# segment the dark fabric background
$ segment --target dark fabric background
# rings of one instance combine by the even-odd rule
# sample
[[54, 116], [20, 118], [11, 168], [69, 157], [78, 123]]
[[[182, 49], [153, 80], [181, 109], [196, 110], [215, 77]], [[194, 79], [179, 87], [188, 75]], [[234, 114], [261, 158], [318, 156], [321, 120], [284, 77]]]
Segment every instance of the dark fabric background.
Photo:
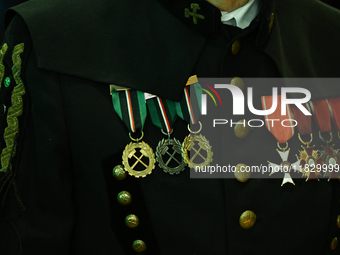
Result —
[[25, 0], [1, 0], [0, 3], [0, 42], [4, 41], [3, 40], [4, 32], [4, 21], [5, 11], [9, 8], [15, 5], [17, 5], [21, 3], [27, 1]]

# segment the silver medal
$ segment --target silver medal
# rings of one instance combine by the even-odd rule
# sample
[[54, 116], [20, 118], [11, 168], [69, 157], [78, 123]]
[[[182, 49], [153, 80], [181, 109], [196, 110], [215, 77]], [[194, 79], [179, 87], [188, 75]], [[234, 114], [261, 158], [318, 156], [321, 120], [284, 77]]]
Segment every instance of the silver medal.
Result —
[[[178, 174], [185, 169], [185, 167], [186, 163], [184, 161], [182, 157], [180, 157], [176, 158], [176, 154], [182, 155], [181, 154], [181, 144], [178, 140], [174, 138], [173, 139], [167, 138], [169, 139], [163, 139], [159, 142], [157, 147], [156, 150], [156, 159], [159, 165], [159, 167], [163, 169], [163, 171], [172, 175], [174, 174]], [[173, 161], [179, 164], [175, 167], [169, 167], [169, 163]], [[166, 160], [163, 160], [165, 155], [167, 155], [170, 157]], [[180, 160], [177, 159], [180, 158]]]

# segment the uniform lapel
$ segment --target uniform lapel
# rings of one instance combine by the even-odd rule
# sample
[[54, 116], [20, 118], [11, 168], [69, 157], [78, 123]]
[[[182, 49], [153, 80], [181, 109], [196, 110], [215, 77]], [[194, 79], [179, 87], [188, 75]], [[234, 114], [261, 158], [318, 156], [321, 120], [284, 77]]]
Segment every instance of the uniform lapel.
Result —
[[[155, 0], [135, 1], [111, 1], [101, 0], [91, 4], [91, 0], [76, 0], [72, 1], [64, 0], [48, 2], [42, 0], [38, 13], [30, 11], [37, 6], [37, 0], [15, 7], [7, 16], [8, 21], [16, 12], [23, 16], [31, 33], [35, 47], [39, 67], [45, 69], [88, 79], [106, 84], [113, 84], [136, 89], [144, 91], [174, 100], [179, 100], [185, 85], [204, 46], [205, 37], [197, 31], [191, 29], [185, 25], [167, 9]], [[50, 5], [54, 5], [52, 9]]]

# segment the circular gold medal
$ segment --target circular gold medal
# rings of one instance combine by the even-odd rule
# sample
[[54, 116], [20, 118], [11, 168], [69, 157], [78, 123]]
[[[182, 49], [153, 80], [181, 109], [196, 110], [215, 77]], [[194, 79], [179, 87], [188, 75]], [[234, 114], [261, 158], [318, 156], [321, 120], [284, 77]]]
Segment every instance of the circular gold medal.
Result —
[[[145, 175], [151, 174], [152, 171], [155, 167], [155, 156], [151, 147], [146, 143], [142, 141], [143, 142], [132, 143], [132, 142], [125, 147], [122, 158], [123, 160], [123, 164], [125, 169], [129, 174], [129, 175], [133, 176], [137, 178], [141, 177], [143, 178], [147, 176]], [[135, 169], [137, 165], [143, 165], [145, 168], [142, 170], [135, 170]], [[135, 159], [134, 163], [130, 164], [130, 159]], [[136, 155], [137, 151], [138, 149], [140, 155]], [[147, 163], [144, 161], [148, 161]]]
[[[185, 162], [186, 163], [187, 163], [190, 168], [193, 168], [209, 166], [213, 159], [212, 157], [213, 155], [210, 144], [206, 137], [200, 134], [198, 135], [191, 135], [189, 134], [184, 140], [183, 144], [182, 145], [182, 156]], [[195, 142], [198, 142], [199, 148], [200, 149], [195, 149]], [[190, 151], [193, 149], [194, 153], [190, 159]], [[206, 156], [201, 154], [203, 154], [201, 150], [205, 151]], [[199, 160], [195, 161], [195, 160], [198, 156]], [[198, 162], [198, 161], [202, 161], [203, 162]]]

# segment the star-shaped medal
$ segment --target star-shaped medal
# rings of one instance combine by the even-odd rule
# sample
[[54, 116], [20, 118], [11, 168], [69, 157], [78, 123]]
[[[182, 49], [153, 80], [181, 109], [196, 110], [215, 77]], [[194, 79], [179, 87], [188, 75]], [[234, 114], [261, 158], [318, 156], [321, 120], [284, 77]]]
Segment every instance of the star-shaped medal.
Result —
[[327, 177], [329, 182], [332, 179], [340, 179], [339, 174], [339, 163], [340, 153], [340, 149], [334, 149], [334, 144], [330, 146], [321, 146], [325, 149], [321, 151], [322, 165], [326, 166], [324, 177]]
[[295, 184], [290, 174], [290, 172], [291, 170], [301, 172], [300, 163], [301, 160], [296, 161], [295, 163], [291, 164], [288, 160], [290, 149], [283, 151], [279, 151], [277, 148], [277, 151], [279, 154], [282, 160], [281, 164], [276, 164], [268, 161], [269, 164], [271, 168], [271, 171], [270, 176], [274, 174], [279, 172], [283, 172], [284, 173], [284, 177], [281, 186], [282, 186], [287, 183], [292, 183], [294, 186]]
[[318, 151], [313, 149], [315, 147], [313, 146], [300, 146], [304, 149], [301, 151], [299, 151], [299, 157], [298, 157], [301, 161], [302, 172], [304, 177], [307, 177], [306, 182], [309, 180], [317, 180], [319, 181], [318, 177], [320, 176], [321, 177], [322, 176], [320, 167], [322, 164], [321, 165], [321, 160], [320, 158], [321, 156]]

